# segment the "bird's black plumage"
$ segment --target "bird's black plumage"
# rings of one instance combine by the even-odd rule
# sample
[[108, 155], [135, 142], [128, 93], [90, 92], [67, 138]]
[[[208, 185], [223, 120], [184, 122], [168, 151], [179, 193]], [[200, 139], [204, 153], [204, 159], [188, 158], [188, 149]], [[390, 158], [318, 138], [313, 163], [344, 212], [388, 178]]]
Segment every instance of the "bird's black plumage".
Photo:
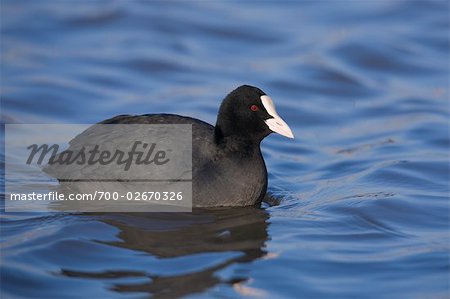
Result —
[[[198, 207], [231, 206], [246, 206], [260, 203], [267, 191], [267, 171], [260, 148], [260, 142], [272, 132], [265, 121], [273, 117], [262, 102], [260, 98], [266, 94], [258, 88], [247, 85], [243, 85], [234, 90], [226, 96], [220, 107], [215, 126], [194, 118], [170, 114], [120, 115], [100, 122], [100, 124], [192, 124], [192, 176], [193, 206]], [[71, 145], [78, 140], [83, 139], [83, 132], [72, 141]], [[89, 136], [89, 138], [96, 138], [96, 136]]]

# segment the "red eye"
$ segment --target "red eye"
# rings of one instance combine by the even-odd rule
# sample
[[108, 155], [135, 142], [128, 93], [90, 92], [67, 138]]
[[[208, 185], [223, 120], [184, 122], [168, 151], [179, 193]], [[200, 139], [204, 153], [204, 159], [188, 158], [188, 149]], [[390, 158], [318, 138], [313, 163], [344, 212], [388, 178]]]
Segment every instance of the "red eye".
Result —
[[251, 105], [250, 109], [253, 111], [258, 111], [259, 109], [260, 108], [256, 105]]

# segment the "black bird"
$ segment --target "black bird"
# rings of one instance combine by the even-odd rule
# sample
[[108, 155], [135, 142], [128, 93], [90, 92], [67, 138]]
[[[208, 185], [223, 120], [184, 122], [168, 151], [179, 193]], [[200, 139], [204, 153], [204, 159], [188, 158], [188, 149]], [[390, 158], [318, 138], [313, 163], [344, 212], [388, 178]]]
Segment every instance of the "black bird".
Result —
[[[245, 206], [254, 205], [261, 202], [267, 192], [267, 171], [260, 148], [261, 141], [271, 133], [275, 132], [290, 138], [294, 138], [292, 131], [276, 112], [275, 107], [270, 97], [259, 88], [247, 85], [243, 85], [230, 92], [223, 101], [219, 110], [216, 125], [214, 126], [194, 118], [171, 114], [120, 115], [100, 122], [100, 124], [192, 124], [192, 199], [194, 207]], [[73, 140], [93, 139], [99, 136], [82, 136], [89, 134], [82, 133]], [[100, 136], [104, 141], [106, 136]]]

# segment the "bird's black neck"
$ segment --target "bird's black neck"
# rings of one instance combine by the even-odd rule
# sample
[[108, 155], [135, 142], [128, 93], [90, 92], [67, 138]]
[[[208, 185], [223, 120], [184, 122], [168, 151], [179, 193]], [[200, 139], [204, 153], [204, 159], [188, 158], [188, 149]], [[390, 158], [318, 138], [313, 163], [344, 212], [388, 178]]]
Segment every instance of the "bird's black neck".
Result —
[[248, 136], [240, 134], [224, 134], [219, 125], [216, 125], [215, 130], [214, 136], [214, 140], [217, 146], [229, 152], [233, 152], [241, 156], [251, 156], [260, 152], [260, 143], [263, 138], [255, 138], [259, 136]]

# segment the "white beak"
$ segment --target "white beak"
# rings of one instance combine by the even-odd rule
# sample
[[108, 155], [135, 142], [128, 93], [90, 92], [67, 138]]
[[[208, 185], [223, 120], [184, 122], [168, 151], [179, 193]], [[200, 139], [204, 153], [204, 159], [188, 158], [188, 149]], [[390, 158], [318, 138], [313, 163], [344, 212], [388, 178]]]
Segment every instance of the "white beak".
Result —
[[272, 131], [289, 138], [294, 138], [294, 136], [290, 128], [287, 124], [276, 112], [274, 104], [272, 100], [269, 96], [265, 95], [263, 95], [262, 97], [261, 95], [261, 100], [265, 108], [269, 115], [270, 115], [274, 118], [272, 118], [265, 120], [265, 122], [269, 128]]

